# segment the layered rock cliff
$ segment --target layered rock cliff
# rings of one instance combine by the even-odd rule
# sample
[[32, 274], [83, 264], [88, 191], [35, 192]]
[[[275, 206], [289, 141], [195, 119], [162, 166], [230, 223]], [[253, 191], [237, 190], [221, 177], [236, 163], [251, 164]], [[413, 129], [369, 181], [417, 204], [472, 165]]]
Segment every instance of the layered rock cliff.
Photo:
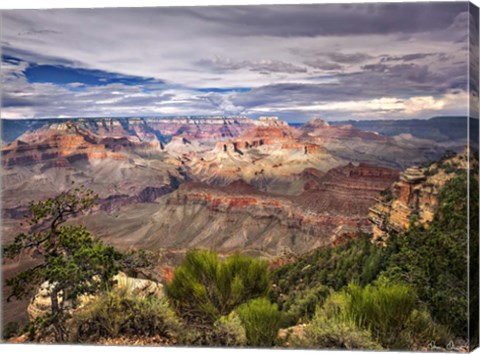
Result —
[[[37, 130], [33, 132], [25, 134], [10, 144], [2, 148], [2, 164], [4, 167], [23, 166], [49, 162], [47, 166], [58, 167], [65, 167], [72, 163], [83, 160], [91, 160], [111, 158], [120, 160], [127, 158], [125, 153], [135, 149], [136, 145], [140, 145], [124, 136], [118, 137], [101, 137], [70, 122], [53, 124], [45, 128]], [[149, 148], [159, 148], [159, 141], [148, 143]]]
[[255, 254], [278, 255], [286, 250], [299, 254], [318, 246], [335, 243], [354, 236], [360, 231], [371, 232], [371, 226], [367, 218], [369, 207], [375, 203], [375, 197], [399, 176], [395, 170], [362, 164], [358, 165], [349, 164], [332, 170], [325, 174], [312, 169], [303, 172], [306, 190], [298, 196], [276, 195], [261, 191], [242, 181], [237, 181], [225, 186], [213, 186], [200, 182], [183, 183], [176, 191], [157, 199], [155, 203], [132, 206], [118, 213], [89, 215], [84, 223], [92, 226], [92, 231], [116, 245], [128, 244], [149, 249], [171, 249], [210, 248], [225, 253], [239, 251]]
[[460, 172], [465, 172], [468, 168], [468, 151], [467, 149], [461, 154], [447, 157], [426, 167], [410, 167], [401, 173], [399, 181], [394, 183], [391, 187], [384, 191], [378, 199], [376, 204], [370, 208], [368, 217], [373, 225], [373, 240], [377, 242], [383, 243], [388, 239], [389, 235], [407, 230], [411, 223], [413, 217], [425, 227], [428, 227], [433, 218], [438, 206], [438, 193], [448, 180], [453, 178]]
[[1, 140], [7, 144], [12, 142], [24, 134], [55, 125], [71, 122], [84, 129], [102, 137], [116, 137], [127, 136], [134, 137], [139, 141], [147, 142], [157, 139], [165, 143], [173, 136], [184, 134], [192, 139], [205, 140], [218, 140], [237, 136], [255, 125], [255, 121], [241, 116], [207, 116], [203, 117], [174, 117], [152, 118], [87, 118], [57, 119], [5, 120], [4, 129], [1, 134]]
[[334, 125], [326, 122], [320, 119], [316, 119], [308, 122], [299, 128], [302, 132], [302, 136], [297, 139], [301, 142], [307, 142], [321, 146], [338, 159], [341, 159], [348, 162], [361, 162], [389, 167], [401, 170], [414, 164], [422, 164], [427, 161], [439, 159], [446, 149], [438, 143], [432, 140], [420, 139], [412, 136], [402, 135], [392, 137], [379, 134], [375, 132], [363, 130], [349, 124]]

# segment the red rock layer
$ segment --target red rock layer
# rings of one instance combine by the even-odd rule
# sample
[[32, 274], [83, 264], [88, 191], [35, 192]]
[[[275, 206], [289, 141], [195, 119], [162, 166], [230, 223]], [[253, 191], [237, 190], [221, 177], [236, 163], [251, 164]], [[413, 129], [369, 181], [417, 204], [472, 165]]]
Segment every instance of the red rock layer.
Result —
[[83, 129], [71, 123], [64, 123], [23, 135], [21, 138], [2, 148], [2, 165], [6, 167], [13, 166], [22, 166], [40, 163], [46, 163], [45, 167], [66, 167], [71, 163], [82, 160], [92, 160], [110, 158], [119, 160], [127, 158], [124, 152], [130, 150], [140, 144], [131, 141], [125, 137], [118, 138], [110, 137], [103, 138]]
[[398, 177], [398, 173], [394, 170], [362, 164], [358, 166], [350, 165], [333, 169], [324, 176], [318, 173], [313, 177], [317, 179], [317, 185], [299, 196], [275, 196], [259, 191], [242, 181], [237, 181], [225, 187], [214, 187], [199, 183], [189, 183], [181, 186], [179, 190], [168, 200], [168, 204], [183, 205], [202, 205], [215, 212], [228, 213], [248, 213], [259, 218], [275, 218], [286, 227], [297, 229], [304, 233], [321, 237], [330, 236], [334, 229], [340, 228], [347, 232], [354, 230], [369, 230], [369, 223], [367, 217], [369, 207], [375, 203], [375, 197]]
[[[369, 209], [369, 219], [373, 225], [373, 239], [383, 244], [388, 238], [390, 234], [402, 232], [408, 229], [410, 225], [412, 215], [417, 215], [419, 222], [426, 228], [433, 219], [435, 212], [438, 207], [438, 193], [445, 183], [456, 176], [456, 171], [467, 170], [468, 166], [467, 151], [464, 154], [458, 155], [440, 163], [435, 163], [428, 167], [412, 167], [407, 169], [401, 173], [399, 181], [391, 185], [390, 194], [378, 199], [377, 203]], [[444, 168], [448, 165], [448, 169]]]

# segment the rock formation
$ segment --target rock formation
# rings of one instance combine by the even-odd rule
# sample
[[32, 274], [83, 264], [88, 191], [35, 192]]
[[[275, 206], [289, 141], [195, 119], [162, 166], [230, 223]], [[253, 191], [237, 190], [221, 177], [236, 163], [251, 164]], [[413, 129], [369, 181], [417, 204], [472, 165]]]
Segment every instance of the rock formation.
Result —
[[159, 198], [154, 205], [130, 207], [119, 213], [114, 213], [110, 216], [102, 214], [88, 216], [84, 224], [93, 225], [92, 231], [101, 235], [105, 233], [95, 229], [95, 225], [101, 225], [116, 237], [107, 237], [108, 242], [121, 245], [129, 242], [137, 247], [153, 249], [170, 249], [209, 248], [225, 253], [240, 251], [275, 256], [287, 250], [299, 254], [312, 248], [350, 238], [360, 231], [371, 232], [371, 226], [367, 219], [368, 208], [374, 204], [378, 193], [388, 187], [398, 176], [396, 171], [364, 164], [356, 166], [352, 164], [330, 170], [326, 175], [316, 170], [310, 170], [304, 173], [309, 179], [308, 189], [296, 196], [279, 195], [263, 192], [241, 180], [222, 186], [213, 186], [199, 182], [184, 183], [174, 192]]
[[[126, 291], [137, 297], [154, 296], [160, 298], [164, 296], [163, 285], [150, 280], [129, 277], [121, 272], [112, 279], [116, 282], [114, 288], [115, 289], [121, 289]], [[43, 282], [28, 306], [27, 310], [30, 321], [32, 321], [39, 317], [44, 315], [51, 311], [51, 291], [52, 285], [47, 282]], [[79, 300], [81, 307], [88, 303], [93, 298], [90, 296], [81, 296]], [[59, 303], [63, 301], [63, 299], [60, 294], [58, 298]]]
[[81, 160], [90, 160], [111, 158], [120, 160], [127, 158], [121, 150], [130, 150], [134, 148], [134, 143], [125, 137], [114, 138], [110, 137], [103, 138], [81, 128], [70, 122], [54, 124], [46, 128], [38, 130], [34, 132], [25, 134], [14, 142], [2, 148], [2, 164], [4, 167], [21, 166], [26, 166], [41, 163], [49, 163], [49, 167], [64, 167]]
[[468, 151], [465, 149], [464, 153], [433, 163], [427, 167], [410, 167], [400, 174], [400, 180], [396, 182], [378, 198], [377, 203], [369, 209], [369, 219], [373, 225], [373, 240], [381, 243], [385, 242], [389, 235], [407, 230], [411, 223], [411, 219], [414, 215], [421, 224], [427, 227], [432, 220], [435, 212], [438, 206], [438, 193], [447, 181], [455, 177], [458, 171], [466, 171], [468, 168]]

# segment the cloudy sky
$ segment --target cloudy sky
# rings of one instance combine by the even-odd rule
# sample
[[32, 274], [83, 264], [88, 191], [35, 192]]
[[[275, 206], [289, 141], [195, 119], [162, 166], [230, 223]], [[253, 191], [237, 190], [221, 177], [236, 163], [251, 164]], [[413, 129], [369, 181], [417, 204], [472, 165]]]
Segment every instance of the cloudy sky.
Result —
[[323, 4], [317, 5], [110, 9], [24, 10], [7, 10], [2, 12], [1, 44], [2, 48], [2, 118], [125, 116], [210, 115], [214, 114], [258, 116], [276, 115], [291, 122], [300, 122], [319, 116], [328, 120], [396, 118], [427, 118], [438, 115], [466, 115], [468, 100], [468, 2], [451, 3]]

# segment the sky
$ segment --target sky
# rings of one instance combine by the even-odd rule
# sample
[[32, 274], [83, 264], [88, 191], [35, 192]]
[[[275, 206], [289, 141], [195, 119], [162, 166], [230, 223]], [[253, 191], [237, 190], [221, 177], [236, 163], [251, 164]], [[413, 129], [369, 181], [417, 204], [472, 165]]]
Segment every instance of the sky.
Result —
[[468, 104], [469, 9], [467, 2], [431, 3], [392, 3], [243, 6], [28, 10], [5, 10], [1, 12], [1, 42], [2, 118], [220, 115], [277, 116], [290, 122], [301, 122], [317, 117], [329, 120], [364, 119], [399, 119], [426, 118], [442, 115], [466, 115]]

